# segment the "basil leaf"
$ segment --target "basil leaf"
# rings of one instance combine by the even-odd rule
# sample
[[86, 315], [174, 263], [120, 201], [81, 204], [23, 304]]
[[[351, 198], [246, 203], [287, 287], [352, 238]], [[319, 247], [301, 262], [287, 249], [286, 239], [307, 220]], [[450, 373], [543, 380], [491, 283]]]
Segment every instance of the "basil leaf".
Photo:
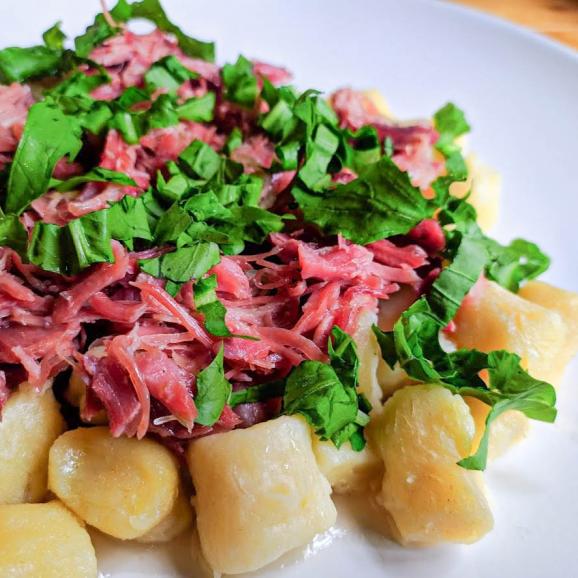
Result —
[[46, 100], [33, 105], [30, 109], [23, 133], [16, 151], [9, 176], [6, 200], [6, 211], [19, 214], [34, 200], [46, 192], [56, 163], [66, 155], [72, 162], [80, 150], [82, 130], [77, 120], [73, 117], [65, 115], [57, 106]]
[[213, 361], [197, 375], [197, 393], [195, 397], [195, 403], [198, 410], [198, 415], [194, 422], [206, 426], [212, 426], [217, 422], [231, 394], [232, 388], [230, 382], [225, 379], [223, 365], [224, 353], [223, 344]]
[[253, 72], [253, 67], [250, 61], [243, 56], [239, 56], [235, 64], [225, 64], [222, 69], [221, 74], [225, 91], [224, 95], [226, 99], [247, 108], [252, 108], [255, 104], [258, 93], [258, 86], [257, 79]]
[[166, 278], [176, 283], [181, 283], [186, 282], [192, 279], [199, 279], [211, 268], [218, 263], [220, 259], [218, 246], [214, 243], [198, 242], [193, 245], [180, 248], [171, 253], [164, 255], [161, 260], [161, 275]]
[[126, 196], [118, 202], [113, 204], [108, 210], [108, 221], [111, 238], [121, 241], [131, 250], [134, 248], [134, 238], [152, 241], [152, 235], [149, 222], [149, 217], [142, 197], [136, 198], [130, 196]]
[[328, 342], [328, 351], [331, 365], [341, 381], [344, 385], [355, 389], [358, 383], [358, 376], [359, 362], [356, 345], [352, 338], [337, 326], [334, 326], [331, 333], [331, 338]]
[[195, 308], [203, 314], [205, 327], [210, 334], [220, 337], [228, 337], [232, 335], [227, 326], [225, 321], [226, 313], [226, 308], [217, 297], [216, 293], [217, 283], [216, 275], [212, 275], [204, 279], [199, 279], [194, 286], [194, 296]]
[[366, 168], [357, 179], [345, 185], [340, 185], [319, 193], [313, 193], [297, 187], [293, 188], [292, 193], [304, 213], [305, 220], [316, 224], [328, 234], [340, 234], [355, 243], [365, 244], [397, 234], [405, 234], [423, 220], [432, 217], [433, 209], [423, 196], [420, 190], [412, 185], [407, 174], [399, 169], [389, 157], [383, 156], [380, 161]]
[[65, 181], [54, 179], [50, 179], [49, 188], [62, 192], [75, 190], [80, 185], [91, 182], [113, 183], [123, 186], [138, 187], [134, 180], [123, 173], [100, 167], [96, 167], [83, 175], [71, 177]]

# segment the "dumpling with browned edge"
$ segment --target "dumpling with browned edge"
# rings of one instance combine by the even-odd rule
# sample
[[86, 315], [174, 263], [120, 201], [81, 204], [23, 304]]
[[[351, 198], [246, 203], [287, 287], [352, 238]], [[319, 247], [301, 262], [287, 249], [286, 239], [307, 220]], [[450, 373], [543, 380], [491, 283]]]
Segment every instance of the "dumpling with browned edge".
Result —
[[51, 444], [64, 431], [64, 422], [51, 388], [42, 393], [38, 392], [27, 383], [22, 383], [17, 391], [10, 396], [2, 412], [0, 423], [0, 504], [13, 504], [40, 501], [44, 499], [47, 491], [48, 455]]
[[88, 533], [78, 519], [57, 500], [42, 504], [0, 505], [0, 576], [6, 578], [97, 578], [97, 565], [95, 552]]
[[382, 412], [371, 425], [371, 435], [383, 458], [385, 469], [379, 500], [393, 519], [400, 543], [411, 545], [429, 545], [443, 542], [472, 543], [484, 536], [493, 527], [493, 518], [484, 492], [480, 473], [464, 469], [456, 463], [470, 454], [475, 431], [474, 422], [467, 405], [462, 398], [437, 385], [415, 385], [398, 390], [385, 404]]
[[163, 521], [172, 512], [179, 493], [179, 473], [176, 459], [167, 448], [150, 439], [113, 438], [106, 427], [76, 429], [67, 432], [58, 438], [50, 450], [49, 465], [49, 487], [65, 504], [83, 520], [103, 532], [120, 539], [134, 539], [145, 535]]
[[188, 460], [196, 492], [197, 525], [203, 554], [211, 567], [216, 573], [235, 574], [256, 570], [268, 564], [294, 548], [306, 545], [315, 535], [328, 529], [336, 521], [336, 510], [330, 497], [331, 487], [319, 470], [312, 450], [310, 428], [302, 418], [285, 416], [241, 430], [213, 435], [191, 442], [188, 452]]

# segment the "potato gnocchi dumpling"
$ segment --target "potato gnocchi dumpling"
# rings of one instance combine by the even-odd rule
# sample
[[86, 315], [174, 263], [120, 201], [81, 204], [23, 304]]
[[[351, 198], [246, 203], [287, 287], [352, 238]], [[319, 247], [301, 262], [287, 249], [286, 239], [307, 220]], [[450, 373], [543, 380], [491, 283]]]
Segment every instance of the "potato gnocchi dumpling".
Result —
[[471, 543], [479, 539], [493, 527], [493, 519], [481, 482], [480, 473], [463, 469], [456, 463], [471, 453], [475, 429], [474, 422], [468, 407], [462, 398], [437, 385], [417, 385], [400, 389], [387, 401], [382, 412], [371, 425], [371, 435], [383, 458], [385, 469], [382, 486], [378, 499], [392, 517], [401, 543], [411, 545], [426, 545], [444, 542]]
[[0, 504], [12, 504], [41, 501], [45, 497], [47, 489], [48, 454], [52, 442], [64, 431], [64, 422], [57, 402], [50, 388], [41, 394], [33, 389], [28, 383], [22, 383], [17, 392], [12, 394], [2, 412], [0, 423]]
[[273, 561], [289, 550], [306, 544], [318, 533], [326, 530], [336, 521], [336, 510], [330, 497], [331, 487], [318, 468], [312, 448], [310, 428], [302, 418], [285, 416], [241, 430], [213, 435], [191, 442], [188, 452], [188, 460], [196, 492], [195, 504], [200, 541], [204, 555], [215, 572], [236, 574], [255, 570]]
[[364, 490], [381, 472], [383, 463], [371, 447], [367, 446], [361, 451], [352, 450], [350, 443], [346, 443], [338, 449], [331, 441], [322, 441], [314, 435], [313, 440], [313, 448], [319, 468], [337, 494], [347, 494]]
[[[527, 435], [529, 428], [529, 419], [519, 411], [513, 410], [505, 412], [497, 417], [491, 424], [490, 429], [488, 452], [489, 459], [495, 459], [500, 457], [506, 453], [511, 447], [523, 440]], [[476, 451], [478, 447], [486, 427], [485, 422], [490, 410], [489, 406], [480, 400], [470, 397], [465, 397], [464, 399], [468, 405], [475, 424], [475, 433], [473, 442], [472, 453]]]
[[192, 524], [192, 509], [189, 496], [185, 492], [184, 488], [181, 487], [171, 512], [158, 524], [145, 534], [136, 539], [138, 542], [147, 543], [162, 543], [167, 542], [175, 538], [184, 532]]
[[559, 313], [569, 328], [567, 338], [567, 354], [569, 358], [573, 357], [578, 351], [578, 293], [562, 289], [540, 281], [530, 281], [519, 290], [519, 296], [529, 301]]
[[557, 312], [531, 302], [503, 288], [496, 283], [484, 280], [477, 284], [463, 303], [456, 316], [456, 331], [453, 338], [459, 348], [474, 348], [486, 352], [503, 349], [517, 353], [522, 359], [522, 363], [533, 377], [553, 383], [558, 383], [568, 361], [568, 357], [559, 353], [565, 351], [568, 335], [568, 326]]
[[120, 539], [133, 539], [144, 535], [158, 525], [173, 509], [179, 490], [179, 474], [176, 460], [167, 448], [149, 439], [138, 440], [134, 438], [113, 438], [106, 427], [76, 429], [67, 432], [58, 438], [50, 450], [49, 469], [49, 487], [68, 507], [87, 523], [105, 533]]
[[97, 578], [97, 565], [95, 552], [88, 533], [77, 518], [59, 502], [55, 500], [48, 503], [36, 504], [0, 505], [0, 575], [4, 578]]

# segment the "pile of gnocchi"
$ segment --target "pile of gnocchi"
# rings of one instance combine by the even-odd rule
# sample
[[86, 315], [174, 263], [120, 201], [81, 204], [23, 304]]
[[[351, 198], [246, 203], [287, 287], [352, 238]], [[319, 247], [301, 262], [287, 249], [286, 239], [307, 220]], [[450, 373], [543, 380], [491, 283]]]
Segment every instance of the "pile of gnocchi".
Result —
[[[97, 561], [87, 526], [118, 539], [151, 543], [168, 541], [185, 532], [199, 536], [190, 542], [216, 575], [247, 573], [269, 564], [288, 551], [303, 546], [335, 524], [337, 514], [331, 495], [362, 493], [379, 506], [393, 537], [403, 545], [431, 545], [444, 542], [473, 543], [492, 529], [493, 521], [481, 472], [464, 469], [456, 463], [471, 453], [480, 441], [489, 407], [477, 399], [463, 398], [436, 384], [413, 384], [401, 370], [392, 370], [383, 363], [370, 326], [376, 320], [369, 313], [355, 335], [360, 357], [360, 389], [374, 402], [373, 418], [367, 430], [368, 444], [360, 453], [319, 440], [302, 417], [284, 416], [244, 429], [209, 436], [191, 442], [187, 453], [188, 472], [168, 449], [152, 439], [112, 438], [106, 425], [66, 431], [58, 404], [50, 388], [40, 395], [23, 382], [3, 410], [0, 433], [0, 576], [89, 578], [97, 576]], [[456, 319], [455, 344], [487, 351], [504, 348], [517, 352], [533, 374], [556, 384], [578, 346], [578, 295], [540, 282], [529, 282], [517, 296], [488, 281], [463, 304]], [[528, 419], [519, 412], [511, 411], [500, 416], [491, 431], [490, 458], [500, 456], [527, 433]], [[393, 303], [381, 314], [380, 324], [391, 323]]]

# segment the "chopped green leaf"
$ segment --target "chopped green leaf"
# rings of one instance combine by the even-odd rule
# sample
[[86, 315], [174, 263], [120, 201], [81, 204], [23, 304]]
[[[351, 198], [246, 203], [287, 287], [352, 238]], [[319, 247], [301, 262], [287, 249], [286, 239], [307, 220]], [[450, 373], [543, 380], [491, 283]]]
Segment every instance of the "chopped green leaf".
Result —
[[91, 182], [98, 182], [120, 184], [118, 185], [135, 187], [137, 186], [133, 179], [123, 173], [100, 167], [96, 167], [83, 175], [72, 177], [64, 181], [55, 179], [50, 179], [49, 188], [62, 192], [71, 191], [77, 189], [79, 185]]
[[61, 27], [61, 22], [57, 22], [50, 28], [43, 33], [43, 39], [46, 47], [52, 50], [62, 50], [64, 46], [64, 42], [66, 39], [66, 35], [62, 32]]
[[73, 161], [82, 146], [80, 123], [74, 118], [66, 115], [50, 101], [46, 100], [33, 105], [30, 109], [23, 133], [14, 157], [9, 177], [6, 201], [6, 211], [19, 214], [34, 200], [46, 192], [56, 163], [65, 156]]
[[0, 218], [0, 246], [9, 246], [20, 254], [25, 254], [28, 238], [26, 230], [16, 215], [2, 215]]
[[181, 154], [179, 159], [183, 167], [192, 177], [207, 180], [211, 179], [221, 167], [222, 159], [210, 146], [199, 140], [195, 140]]
[[217, 283], [216, 275], [212, 275], [208, 277], [197, 281], [194, 286], [194, 296], [195, 308], [204, 315], [204, 324], [207, 331], [213, 335], [220, 337], [227, 337], [232, 335], [227, 326], [225, 320], [226, 312], [226, 308], [217, 297], [216, 293]]
[[153, 91], [159, 89], [166, 89], [172, 93], [176, 93], [177, 89], [185, 82], [198, 77], [198, 74], [188, 69], [173, 55], [169, 55], [155, 62], [145, 74], [145, 83], [149, 91]]
[[199, 122], [210, 122], [213, 120], [216, 97], [214, 92], [207, 92], [205, 95], [187, 100], [185, 103], [177, 107], [176, 111], [180, 120], [185, 120]]
[[212, 267], [218, 263], [220, 259], [218, 246], [214, 243], [198, 242], [191, 246], [185, 246], [163, 256], [161, 262], [161, 275], [166, 278], [176, 283], [182, 283], [194, 279], [198, 280]]
[[248, 403], [254, 403], [283, 396], [285, 389], [285, 380], [276, 380], [278, 381], [267, 382], [263, 384], [252, 386], [232, 392], [229, 401], [229, 405], [234, 408], [238, 405]]
[[230, 101], [250, 109], [254, 106], [258, 93], [258, 86], [257, 79], [253, 72], [253, 68], [251, 62], [242, 56], [239, 57], [235, 64], [225, 64], [222, 69], [222, 78], [225, 91], [225, 98]]
[[433, 210], [429, 203], [425, 200], [420, 190], [412, 185], [406, 172], [401, 171], [389, 157], [383, 156], [380, 161], [367, 167], [357, 179], [345, 185], [339, 185], [316, 194], [294, 186], [292, 193], [304, 212], [305, 220], [316, 224], [329, 234], [341, 234], [348, 239], [359, 244], [365, 244], [397, 234], [405, 234], [423, 220], [432, 216]]
[[30, 48], [11, 47], [0, 50], [0, 81], [3, 83], [22, 82], [32, 78], [36, 78], [49, 75], [54, 75], [59, 72], [62, 56], [62, 51], [53, 49], [46, 46], [35, 46]]
[[199, 412], [195, 422], [205, 426], [211, 426], [215, 424], [219, 418], [231, 394], [232, 388], [230, 382], [225, 379], [223, 366], [224, 354], [225, 353], [222, 345], [213, 361], [197, 375], [197, 392], [195, 398], [195, 403]]

